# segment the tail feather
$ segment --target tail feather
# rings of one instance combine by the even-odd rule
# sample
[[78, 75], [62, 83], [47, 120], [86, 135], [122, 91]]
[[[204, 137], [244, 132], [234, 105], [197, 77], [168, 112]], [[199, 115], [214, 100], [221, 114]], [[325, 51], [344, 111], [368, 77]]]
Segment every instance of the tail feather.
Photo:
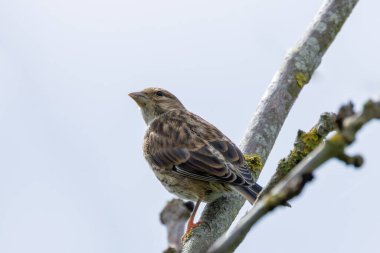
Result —
[[252, 204], [256, 201], [258, 194], [261, 192], [262, 188], [260, 185], [256, 184], [249, 186], [243, 186], [235, 185], [231, 187], [243, 196]]
[[[262, 190], [263, 188], [258, 184], [253, 184], [255, 185], [247, 186], [232, 186], [232, 188], [242, 195], [244, 197], [252, 204], [255, 202], [259, 194]], [[281, 205], [285, 206], [290, 207], [292, 206], [287, 202], [286, 202]]]

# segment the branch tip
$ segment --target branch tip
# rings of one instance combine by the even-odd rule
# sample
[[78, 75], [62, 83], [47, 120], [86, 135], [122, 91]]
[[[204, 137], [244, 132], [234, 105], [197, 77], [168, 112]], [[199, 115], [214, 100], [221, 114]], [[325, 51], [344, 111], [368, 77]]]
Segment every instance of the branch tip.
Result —
[[350, 156], [344, 153], [342, 153], [338, 155], [337, 154], [336, 158], [343, 162], [347, 165], [352, 165], [356, 168], [358, 168], [362, 166], [364, 162], [364, 158], [360, 155], [356, 155]]
[[[363, 106], [362, 112], [353, 114], [353, 106], [351, 102], [347, 107], [347, 110], [340, 110], [340, 117], [343, 119], [341, 123], [341, 129], [325, 142], [320, 144], [304, 159], [295, 166], [290, 173], [285, 176], [282, 180], [274, 185], [269, 192], [260, 198], [242, 220], [231, 232], [228, 237], [223, 237], [217, 240], [211, 248], [213, 252], [233, 252], [247, 234], [252, 226], [253, 226], [264, 216], [270, 211], [283, 203], [300, 194], [306, 184], [313, 179], [313, 172], [329, 159], [336, 157], [348, 164], [351, 164], [357, 167], [362, 165], [363, 159], [360, 155], [350, 156], [344, 153], [346, 147], [350, 145], [355, 138], [355, 136], [362, 126], [373, 119], [380, 119], [380, 101], [376, 102], [370, 101]], [[300, 136], [305, 135], [302, 132]]]

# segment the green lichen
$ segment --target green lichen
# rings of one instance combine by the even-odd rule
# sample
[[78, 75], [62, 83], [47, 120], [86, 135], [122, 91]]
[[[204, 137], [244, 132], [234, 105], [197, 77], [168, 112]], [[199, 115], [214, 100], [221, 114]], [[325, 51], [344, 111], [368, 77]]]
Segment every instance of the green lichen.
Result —
[[272, 177], [265, 190], [262, 194], [263, 195], [267, 193], [280, 181], [302, 160], [312, 151], [323, 141], [323, 136], [319, 135], [316, 128], [313, 127], [308, 133], [304, 132], [300, 130], [297, 135], [296, 141], [293, 148], [290, 152], [286, 158], [281, 159], [278, 165], [276, 172]]
[[309, 75], [307, 74], [305, 74], [301, 72], [297, 72], [295, 75], [295, 78], [299, 87], [302, 88], [307, 82], [308, 84], [309, 79]]
[[244, 154], [244, 157], [247, 162], [248, 165], [253, 174], [253, 175], [256, 180], [259, 176], [263, 167], [263, 165], [262, 160], [260, 156], [256, 154]]
[[306, 133], [302, 131], [298, 131], [297, 139], [293, 150], [291, 150], [287, 158], [280, 160], [279, 164], [278, 169], [281, 175], [285, 175], [289, 173], [289, 171], [293, 168], [312, 151], [322, 142], [323, 138], [318, 133], [316, 128], [312, 128], [309, 132]]
[[301, 150], [300, 150], [303, 154], [305, 156], [311, 152], [313, 150], [321, 143], [322, 139], [320, 135], [318, 134], [317, 129], [313, 127], [309, 132], [300, 134], [299, 138], [298, 136], [299, 141], [304, 145], [301, 146]]

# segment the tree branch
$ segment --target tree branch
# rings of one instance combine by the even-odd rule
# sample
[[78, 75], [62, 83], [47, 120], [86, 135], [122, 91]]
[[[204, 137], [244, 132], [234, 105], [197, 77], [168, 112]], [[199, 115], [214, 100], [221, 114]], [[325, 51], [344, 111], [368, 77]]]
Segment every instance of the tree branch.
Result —
[[[318, 13], [311, 26], [302, 37], [300, 41], [285, 59], [283, 64], [273, 78], [271, 83], [265, 93], [247, 130], [240, 147], [244, 153], [253, 154], [257, 154], [261, 157], [264, 164], [271, 150], [285, 120], [293, 104], [304, 85], [308, 83], [315, 70], [319, 65], [324, 54], [336, 36], [351, 12], [358, 0], [329, 0], [322, 7]], [[185, 241], [183, 248], [184, 253], [204, 252], [228, 229], [244, 203], [244, 199], [240, 196], [235, 194], [223, 197], [215, 202], [206, 205], [201, 217], [204, 224], [194, 229], [188, 240]]]
[[373, 119], [380, 119], [380, 101], [377, 102], [369, 101], [365, 104], [362, 112], [351, 116], [343, 120], [343, 124], [341, 129], [325, 142], [320, 145], [314, 150], [293, 169], [287, 177], [278, 184], [267, 194], [262, 197], [239, 223], [235, 229], [231, 233], [228, 237], [221, 238], [210, 248], [209, 253], [224, 253], [233, 252], [245, 237], [253, 225], [264, 216], [276, 207], [296, 196], [300, 194], [306, 183], [312, 179], [312, 172], [318, 168], [322, 164], [328, 160], [335, 157], [346, 156], [344, 152], [346, 147], [352, 143], [355, 139], [356, 134], [361, 128], [366, 123]]
[[301, 161], [312, 151], [320, 144], [329, 133], [337, 128], [336, 119], [336, 115], [333, 113], [323, 113], [320, 118], [317, 124], [313, 127], [306, 133], [300, 130], [298, 132], [293, 148], [290, 152], [286, 158], [281, 159], [279, 163], [275, 173], [271, 178], [269, 182], [260, 194], [259, 199], [266, 194], [277, 184]]
[[190, 216], [194, 208], [194, 204], [191, 202], [185, 202], [179, 199], [174, 199], [169, 201], [161, 212], [160, 215], [160, 221], [167, 229], [169, 247], [163, 253], [174, 253], [181, 252], [182, 248], [182, 240], [181, 240], [186, 223]]

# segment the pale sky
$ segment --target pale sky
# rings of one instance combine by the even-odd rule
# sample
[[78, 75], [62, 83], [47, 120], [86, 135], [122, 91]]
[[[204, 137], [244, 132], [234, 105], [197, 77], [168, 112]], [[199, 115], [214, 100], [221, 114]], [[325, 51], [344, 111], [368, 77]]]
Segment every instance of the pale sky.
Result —
[[[165, 203], [173, 197], [158, 182], [144, 160], [141, 147], [145, 126], [137, 106], [126, 94], [151, 86], [163, 87], [177, 95], [189, 109], [213, 123], [238, 144], [260, 99], [287, 52], [299, 39], [323, 1], [279, 0], [211, 1], [83, 0], [0, 0], [0, 253], [95, 253], [160, 252], [167, 247], [165, 228], [159, 224], [158, 215]], [[373, 122], [363, 129], [349, 152], [363, 154], [366, 162], [361, 170], [355, 170], [335, 161], [330, 161], [316, 173], [316, 178], [298, 199], [291, 201], [293, 208], [280, 208], [263, 219], [250, 233], [236, 252], [275, 252], [310, 253], [329, 252], [352, 253], [377, 251], [380, 231], [380, 206], [378, 200], [380, 122]], [[274, 171], [277, 163], [291, 148], [298, 129], [306, 130], [313, 126], [322, 112], [337, 110], [341, 104], [351, 100], [359, 107], [368, 98], [380, 94], [379, 1], [361, 1], [324, 58], [312, 80], [302, 91], [287, 120], [259, 180], [264, 186]], [[240, 215], [250, 208], [247, 203]]]

